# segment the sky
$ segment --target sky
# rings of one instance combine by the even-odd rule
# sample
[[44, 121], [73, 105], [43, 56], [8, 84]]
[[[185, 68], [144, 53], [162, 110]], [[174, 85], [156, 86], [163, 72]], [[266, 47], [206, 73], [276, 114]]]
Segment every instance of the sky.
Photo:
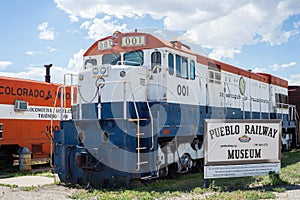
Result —
[[43, 81], [45, 74], [44, 64], [52, 63], [51, 74], [51, 81], [63, 83], [63, 73], [77, 73], [82, 64], [82, 55], [95, 41], [110, 35], [115, 31], [128, 32], [136, 29], [144, 32], [162, 30], [172, 32], [172, 38], [163, 34], [159, 36], [169, 40], [177, 39], [192, 46], [192, 50], [198, 50], [210, 57], [247, 70], [272, 74], [281, 78], [288, 80], [290, 85], [300, 85], [300, 0], [292, 0], [185, 0], [78, 0], [0, 0], [0, 75]]

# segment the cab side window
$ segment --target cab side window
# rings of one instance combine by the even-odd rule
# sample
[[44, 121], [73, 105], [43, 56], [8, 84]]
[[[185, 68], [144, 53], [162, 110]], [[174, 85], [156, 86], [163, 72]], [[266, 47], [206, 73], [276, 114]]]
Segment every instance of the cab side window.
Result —
[[168, 61], [169, 73], [170, 75], [174, 75], [174, 55], [170, 53], [168, 55]]
[[187, 58], [182, 57], [181, 70], [181, 77], [187, 79], [188, 79], [188, 62]]
[[170, 53], [168, 55], [168, 65], [169, 75], [174, 75], [174, 71], [176, 76], [177, 77], [193, 80], [195, 79], [195, 62], [194, 60], [190, 60], [186, 57]]
[[190, 79], [193, 80], [195, 79], [195, 63], [192, 59], [190, 62]]
[[157, 71], [159, 72], [161, 71], [161, 67], [157, 67], [157, 66], [161, 66], [161, 53], [157, 51], [155, 53], [154, 51], [151, 55], [151, 71], [152, 69], [153, 73], [157, 73]]
[[177, 55], [176, 55], [176, 76], [179, 77], [181, 76], [181, 56]]

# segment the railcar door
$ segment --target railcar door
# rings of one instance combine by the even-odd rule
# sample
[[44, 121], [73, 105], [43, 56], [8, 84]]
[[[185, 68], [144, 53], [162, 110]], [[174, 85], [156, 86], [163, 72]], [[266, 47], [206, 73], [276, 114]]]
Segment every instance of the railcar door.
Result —
[[163, 101], [166, 88], [165, 73], [166, 69], [163, 67], [163, 63], [162, 58], [163, 53], [157, 50], [155, 50], [155, 51], [151, 53], [151, 70], [149, 76], [150, 76], [149, 79], [148, 91], [147, 93], [149, 102], [150, 101]]

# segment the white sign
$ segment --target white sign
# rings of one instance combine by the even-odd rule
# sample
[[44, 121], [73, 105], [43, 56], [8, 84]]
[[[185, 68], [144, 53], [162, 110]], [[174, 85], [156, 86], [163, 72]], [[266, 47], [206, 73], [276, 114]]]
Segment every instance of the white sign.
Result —
[[21, 111], [15, 111], [14, 109], [14, 105], [10, 105], [0, 104], [0, 111], [1, 109], [0, 115], [0, 119], [26, 119], [31, 120], [35, 119], [36, 120], [52, 120], [50, 119], [56, 120], [60, 120], [61, 118], [61, 113], [63, 118], [65, 120], [71, 119], [71, 108], [56, 108], [44, 106], [28, 106], [27, 110]]
[[98, 43], [98, 48], [99, 52], [101, 50], [111, 49], [112, 47], [112, 39], [106, 39], [108, 40], [100, 41]]
[[208, 179], [215, 178], [219, 178], [240, 177], [249, 176], [264, 175], [268, 175], [270, 171], [274, 171], [275, 173], [279, 173], [281, 164], [279, 163], [265, 163], [261, 164], [254, 164], [234, 165], [214, 166], [205, 166], [204, 169], [205, 175], [204, 173], [204, 178]]
[[[225, 167], [226, 171], [229, 169], [227, 165], [257, 164], [274, 163], [277, 167], [269, 171], [276, 171], [279, 165], [280, 167], [281, 137], [281, 120], [205, 120], [205, 162], [206, 170], [212, 169], [212, 172], [205, 172], [208, 173], [217, 174], [212, 166], [217, 167]], [[245, 165], [240, 169], [244, 169], [245, 177], [249, 166]]]
[[145, 36], [131, 36], [129, 37], [122, 37], [122, 47], [135, 46], [145, 46], [146, 44]]

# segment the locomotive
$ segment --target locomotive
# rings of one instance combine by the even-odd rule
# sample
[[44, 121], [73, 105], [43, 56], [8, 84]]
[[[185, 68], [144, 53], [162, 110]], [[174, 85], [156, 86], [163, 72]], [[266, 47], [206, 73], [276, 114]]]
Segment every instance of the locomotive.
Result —
[[112, 35], [95, 42], [85, 53], [83, 57], [83, 66], [78, 75], [78, 91], [77, 104], [72, 106], [72, 119], [67, 121], [61, 121], [61, 129], [54, 134], [55, 152], [54, 158], [55, 170], [62, 182], [85, 184], [90, 184], [95, 186], [122, 183], [128, 184], [135, 180], [147, 180], [164, 176], [176, 177], [177, 174], [192, 171], [201, 171], [203, 166], [204, 152], [203, 144], [205, 119], [282, 119], [282, 143], [284, 148], [288, 149], [298, 144], [297, 133], [298, 127], [295, 106], [288, 104], [288, 81], [268, 74], [251, 72], [210, 58], [192, 51], [189, 46], [178, 41], [168, 41], [147, 33], [137, 32], [124, 33], [116, 31]]

